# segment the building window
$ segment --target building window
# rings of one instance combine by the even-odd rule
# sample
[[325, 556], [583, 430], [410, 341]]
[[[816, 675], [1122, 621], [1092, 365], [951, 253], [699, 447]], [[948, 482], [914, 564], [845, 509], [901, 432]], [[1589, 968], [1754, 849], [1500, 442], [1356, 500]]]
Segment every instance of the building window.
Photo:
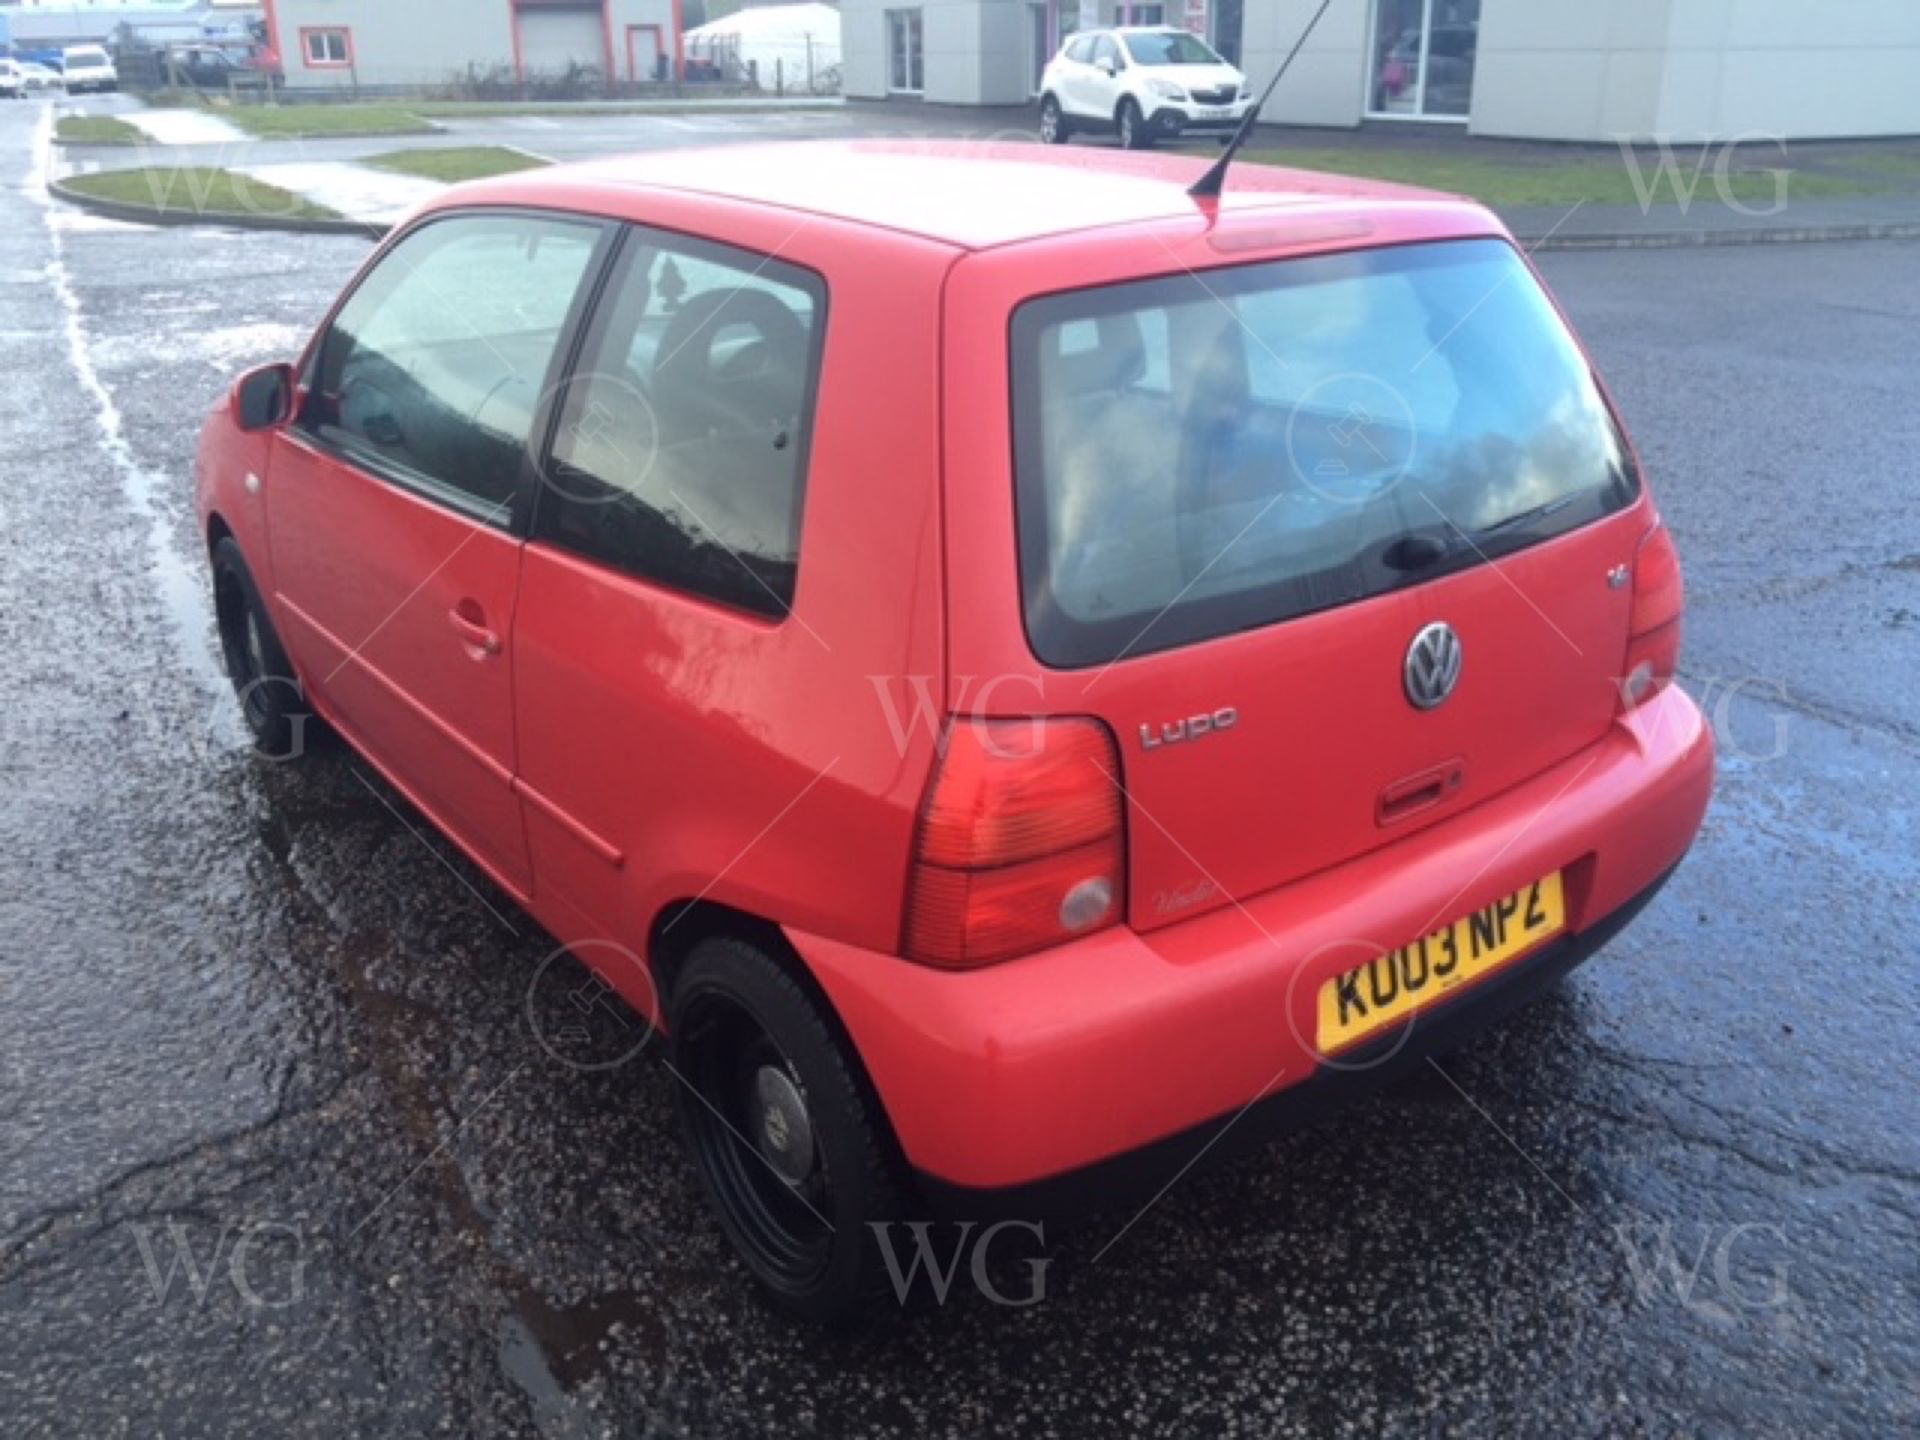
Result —
[[351, 31], [346, 28], [328, 28], [324, 29], [302, 29], [300, 33], [304, 62], [309, 69], [348, 68], [352, 63]]
[[1480, 0], [1373, 0], [1372, 62], [1367, 95], [1367, 113], [1378, 117], [1399, 116], [1430, 120], [1465, 121], [1469, 115], [1476, 58]]
[[922, 11], [917, 9], [887, 10], [890, 65], [889, 88], [892, 92], [916, 94], [923, 93], [924, 86]]

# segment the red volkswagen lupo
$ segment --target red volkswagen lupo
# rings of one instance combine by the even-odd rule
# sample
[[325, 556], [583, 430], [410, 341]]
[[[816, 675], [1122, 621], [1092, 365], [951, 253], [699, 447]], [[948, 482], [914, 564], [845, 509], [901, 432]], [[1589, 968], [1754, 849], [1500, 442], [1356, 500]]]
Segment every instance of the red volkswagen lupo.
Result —
[[1682, 615], [1678, 562], [1608, 398], [1530, 266], [1489, 212], [1458, 198], [1244, 166], [1218, 201], [1189, 197], [1199, 160], [922, 145], [853, 144], [713, 150], [553, 170], [454, 190], [397, 230], [348, 289], [300, 361], [243, 377], [206, 428], [197, 481], [227, 661], [261, 745], [281, 749], [309, 705], [607, 983], [669, 1033], [694, 1159], [721, 1222], [748, 1267], [789, 1307], [820, 1318], [849, 1314], [885, 1275], [874, 1227], [926, 1205], [966, 1215], [1110, 1202], [1164, 1181], [1195, 1155], [1300, 1119], [1492, 1019], [1596, 950], [1646, 902], [1690, 845], [1710, 796], [1713, 742], [1674, 674]]

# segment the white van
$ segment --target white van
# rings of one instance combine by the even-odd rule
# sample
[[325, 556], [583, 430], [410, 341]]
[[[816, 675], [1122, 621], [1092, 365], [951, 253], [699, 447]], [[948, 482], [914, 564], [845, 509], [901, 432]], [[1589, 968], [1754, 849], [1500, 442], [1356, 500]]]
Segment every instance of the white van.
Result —
[[118, 90], [117, 72], [112, 60], [102, 47], [93, 45], [67, 47], [63, 53], [63, 68], [66, 90], [70, 96], [90, 91], [109, 92]]

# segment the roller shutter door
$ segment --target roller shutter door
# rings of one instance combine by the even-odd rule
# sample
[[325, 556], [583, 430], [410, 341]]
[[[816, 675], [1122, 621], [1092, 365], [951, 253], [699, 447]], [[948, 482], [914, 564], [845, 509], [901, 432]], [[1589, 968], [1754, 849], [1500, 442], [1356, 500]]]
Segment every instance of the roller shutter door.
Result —
[[604, 72], [606, 66], [604, 25], [598, 6], [583, 8], [530, 8], [520, 11], [521, 45], [524, 68], [529, 76], [560, 75], [574, 64]]

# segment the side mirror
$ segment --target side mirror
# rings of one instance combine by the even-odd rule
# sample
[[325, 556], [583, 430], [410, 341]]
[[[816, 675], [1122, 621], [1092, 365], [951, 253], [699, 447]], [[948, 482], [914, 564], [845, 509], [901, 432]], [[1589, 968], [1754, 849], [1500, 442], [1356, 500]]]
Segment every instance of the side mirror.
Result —
[[261, 367], [245, 374], [234, 384], [229, 397], [229, 411], [238, 428], [247, 432], [269, 429], [283, 423], [290, 416], [295, 385], [293, 367], [283, 363]]
[[1103, 57], [1096, 61], [1096, 68], [1111, 79], [1117, 72], [1116, 64], [1111, 58]]

